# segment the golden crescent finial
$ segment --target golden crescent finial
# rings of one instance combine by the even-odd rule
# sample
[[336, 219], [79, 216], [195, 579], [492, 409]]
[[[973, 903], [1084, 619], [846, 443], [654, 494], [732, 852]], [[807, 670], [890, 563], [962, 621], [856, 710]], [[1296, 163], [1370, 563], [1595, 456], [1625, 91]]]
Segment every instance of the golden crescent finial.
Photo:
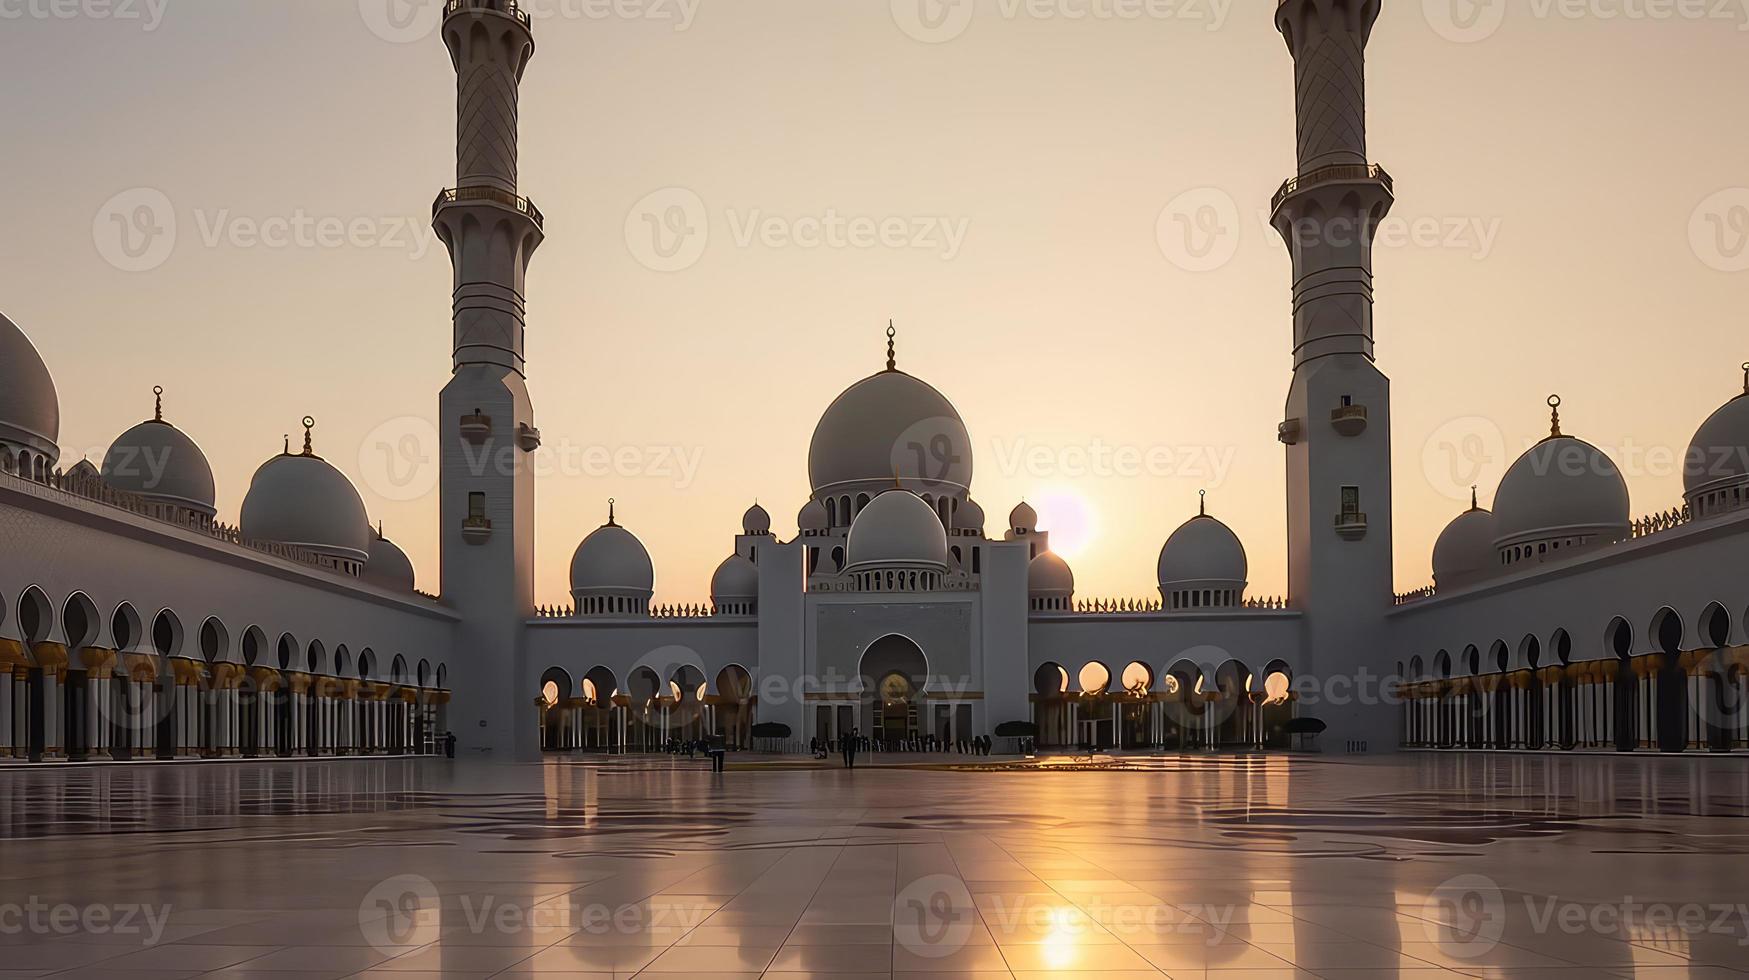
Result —
[[1562, 399], [1557, 393], [1548, 397], [1547, 403], [1551, 409], [1551, 431], [1550, 438], [1561, 437], [1559, 408], [1562, 404]]
[[306, 415], [302, 421], [305, 428], [305, 434], [303, 455], [308, 456], [313, 456], [312, 431], [315, 424], [315, 420], [312, 416]]
[[155, 420], [162, 421], [162, 396], [165, 389], [161, 386], [154, 386], [153, 391], [155, 398]]

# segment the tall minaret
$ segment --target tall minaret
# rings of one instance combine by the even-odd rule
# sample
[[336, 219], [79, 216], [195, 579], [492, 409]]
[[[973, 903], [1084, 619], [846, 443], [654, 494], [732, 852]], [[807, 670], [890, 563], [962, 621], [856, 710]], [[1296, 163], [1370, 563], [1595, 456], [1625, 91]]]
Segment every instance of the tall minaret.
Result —
[[534, 489], [527, 456], [540, 446], [524, 377], [525, 275], [530, 258], [543, 239], [543, 217], [518, 190], [518, 107], [520, 79], [535, 50], [530, 19], [513, 0], [451, 0], [441, 29], [457, 74], [457, 186], [440, 193], [434, 209], [434, 227], [451, 255], [453, 270], [453, 374], [440, 396], [442, 596], [462, 619], [450, 665], [455, 699], [449, 715], [461, 749], [490, 750], [496, 757], [537, 754], [532, 725], [518, 725], [534, 695], [519, 696], [523, 670], [522, 625], [533, 613]]
[[[1383, 674], [1395, 658], [1386, 647], [1384, 616], [1392, 605], [1390, 384], [1374, 363], [1372, 240], [1393, 201], [1391, 178], [1368, 160], [1366, 148], [1365, 50], [1382, 0], [1280, 0], [1275, 20], [1295, 60], [1298, 169], [1274, 200], [1273, 224], [1286, 240], [1293, 263], [1293, 377], [1280, 435], [1287, 448], [1290, 604], [1305, 613], [1310, 672], [1321, 679]], [[1392, 711], [1380, 704], [1323, 705], [1306, 709], [1331, 724], [1324, 745], [1335, 750], [1387, 750], [1394, 745]]]

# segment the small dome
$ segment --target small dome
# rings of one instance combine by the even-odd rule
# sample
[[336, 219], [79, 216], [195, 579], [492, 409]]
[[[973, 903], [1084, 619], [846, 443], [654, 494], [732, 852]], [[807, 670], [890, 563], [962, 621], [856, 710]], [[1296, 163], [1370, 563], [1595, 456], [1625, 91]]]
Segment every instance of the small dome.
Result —
[[1455, 588], [1469, 584], [1487, 575], [1497, 564], [1494, 542], [1498, 537], [1497, 522], [1493, 513], [1480, 507], [1473, 500], [1471, 509], [1451, 521], [1436, 540], [1432, 556], [1433, 575], [1436, 588]]
[[926, 564], [947, 568], [951, 564], [945, 531], [937, 513], [916, 494], [906, 490], [893, 489], [882, 493], [865, 506], [855, 519], [850, 530], [847, 546], [849, 565], [911, 565]]
[[116, 438], [104, 456], [102, 471], [105, 484], [113, 489], [201, 512], [210, 517], [216, 513], [216, 492], [213, 474], [208, 460], [195, 442], [180, 430], [162, 419], [161, 389], [154, 389], [160, 397], [159, 408], [154, 417], [131, 428]]
[[369, 559], [361, 575], [365, 581], [391, 591], [412, 592], [415, 586], [415, 570], [405, 554], [396, 544], [383, 537], [379, 529], [370, 532]]
[[1745, 364], [1745, 392], [1718, 409], [1700, 426], [1692, 440], [1685, 460], [1684, 477], [1685, 494], [1692, 505], [1702, 494], [1749, 483], [1749, 364]]
[[1549, 399], [1555, 411], [1551, 435], [1523, 454], [1506, 472], [1496, 494], [1494, 512], [1497, 524], [1496, 552], [1516, 545], [1571, 542], [1570, 547], [1624, 539], [1630, 531], [1629, 496], [1625, 481], [1610, 457], [1590, 444], [1559, 432], [1559, 398]]
[[0, 441], [28, 448], [48, 456], [52, 464], [58, 457], [59, 417], [58, 398], [52, 376], [32, 343], [14, 322], [0, 313]]
[[87, 459], [82, 459], [67, 472], [66, 476], [79, 480], [101, 479], [100, 471]]
[[971, 531], [982, 532], [986, 521], [986, 516], [982, 507], [974, 500], [968, 497], [958, 507], [954, 512], [953, 521], [956, 529]]
[[972, 478], [971, 441], [960, 415], [946, 397], [928, 384], [898, 369], [889, 343], [888, 369], [850, 386], [828, 407], [813, 432], [808, 461], [811, 486], [816, 498], [843, 492], [875, 492], [892, 486], [897, 476], [902, 486], [915, 491], [964, 496]]
[[1036, 529], [1038, 518], [1035, 509], [1023, 501], [1012, 510], [1009, 519], [1009, 525], [1012, 530], [1030, 532]]
[[805, 532], [816, 532], [828, 530], [828, 515], [824, 506], [819, 501], [811, 500], [800, 509], [797, 520], [798, 528]]
[[266, 462], [255, 473], [241, 508], [240, 529], [245, 538], [302, 547], [328, 556], [361, 562], [369, 559], [368, 521], [362, 500], [352, 483], [341, 472], [311, 451], [308, 430], [303, 454], [295, 455], [286, 452]]
[[1074, 590], [1074, 578], [1072, 570], [1065, 560], [1053, 552], [1046, 551], [1032, 560], [1028, 567], [1028, 593], [1034, 597], [1072, 597]]
[[721, 563], [712, 576], [711, 595], [714, 602], [726, 600], [756, 600], [758, 593], [758, 571], [753, 562], [739, 554], [733, 554]]
[[769, 513], [760, 504], [756, 503], [745, 512], [742, 522], [743, 532], [748, 535], [766, 535], [770, 533], [771, 521]]
[[571, 587], [574, 593], [610, 592], [620, 594], [646, 594], [653, 591], [653, 565], [647, 550], [636, 536], [616, 523], [610, 510], [609, 521], [585, 537], [574, 553], [570, 573]]
[[1248, 561], [1242, 544], [1234, 532], [1218, 519], [1202, 514], [1179, 527], [1167, 540], [1158, 558], [1157, 579], [1161, 590], [1168, 593], [1182, 587], [1214, 583], [1243, 586], [1248, 579]]

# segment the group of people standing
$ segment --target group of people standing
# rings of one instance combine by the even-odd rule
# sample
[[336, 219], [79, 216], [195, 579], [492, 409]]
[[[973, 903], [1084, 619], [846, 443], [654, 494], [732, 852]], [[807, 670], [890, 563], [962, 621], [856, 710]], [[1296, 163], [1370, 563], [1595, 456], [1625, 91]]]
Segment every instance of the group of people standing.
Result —
[[835, 739], [810, 739], [810, 747], [815, 759], [826, 759], [834, 751], [840, 755], [845, 768], [854, 768], [856, 756], [873, 751], [904, 752], [954, 752], [967, 755], [988, 756], [992, 753], [993, 739], [988, 736], [974, 736], [952, 741], [945, 740], [933, 735], [915, 735], [907, 738], [879, 739], [861, 735], [859, 729], [853, 729], [848, 735]]

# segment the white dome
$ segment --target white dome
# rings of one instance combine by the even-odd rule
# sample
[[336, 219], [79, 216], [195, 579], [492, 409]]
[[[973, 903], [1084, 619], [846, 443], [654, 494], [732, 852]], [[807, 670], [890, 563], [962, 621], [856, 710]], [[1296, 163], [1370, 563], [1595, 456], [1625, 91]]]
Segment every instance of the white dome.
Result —
[[1014, 530], [1031, 532], [1036, 529], [1038, 517], [1035, 509], [1023, 501], [1012, 510], [1009, 519], [1009, 527]]
[[104, 483], [113, 489], [192, 509], [210, 516], [216, 513], [216, 492], [213, 474], [208, 460], [195, 442], [178, 428], [162, 420], [161, 412], [154, 418], [134, 426], [115, 439], [104, 456], [102, 471]]
[[1248, 577], [1248, 561], [1242, 544], [1234, 532], [1219, 520], [1204, 514], [1192, 519], [1176, 530], [1162, 547], [1157, 566], [1157, 581], [1164, 593], [1185, 586], [1213, 583], [1244, 586]]
[[364, 580], [388, 590], [400, 592], [413, 592], [415, 585], [415, 571], [405, 553], [396, 545], [381, 535], [380, 531], [371, 531], [369, 543], [369, 559], [361, 575]]
[[882, 493], [869, 502], [856, 517], [850, 530], [847, 546], [849, 565], [911, 565], [926, 564], [947, 568], [951, 562], [944, 528], [937, 513], [916, 494], [906, 490], [893, 489]]
[[761, 506], [756, 503], [745, 512], [742, 521], [743, 532], [748, 535], [764, 535], [770, 533], [771, 521], [769, 513]]
[[712, 601], [756, 599], [758, 594], [758, 571], [753, 562], [739, 554], [733, 554], [721, 563], [712, 576], [711, 593]]
[[1072, 597], [1074, 590], [1074, 578], [1072, 570], [1065, 560], [1053, 552], [1046, 551], [1032, 560], [1028, 567], [1028, 593], [1033, 597]]
[[330, 556], [362, 562], [369, 560], [368, 521], [363, 503], [353, 484], [341, 472], [309, 450], [308, 438], [304, 455], [282, 454], [264, 463], [255, 473], [241, 508], [240, 527], [244, 538], [298, 546]]
[[957, 529], [981, 532], [985, 528], [986, 516], [982, 507], [968, 496], [958, 507], [953, 516], [953, 523]]
[[1439, 588], [1461, 587], [1487, 575], [1497, 564], [1495, 540], [1499, 537], [1495, 515], [1473, 503], [1472, 508], [1451, 521], [1438, 537], [1433, 550], [1432, 563], [1435, 586]]
[[811, 486], [816, 498], [844, 492], [874, 492], [894, 486], [895, 477], [905, 489], [963, 497], [969, 488], [973, 470], [971, 444], [965, 425], [951, 403], [932, 386], [902, 371], [889, 370], [860, 381], [842, 393], [827, 409], [813, 433], [808, 462]]
[[828, 527], [828, 515], [824, 506], [819, 501], [811, 500], [800, 509], [797, 520], [798, 528], [803, 531], [825, 531]]
[[0, 313], [0, 441], [32, 449], [49, 457], [52, 462], [58, 459], [59, 414], [58, 399], [53, 379], [39, 354], [20, 328], [4, 315]]
[[1521, 456], [1504, 475], [1496, 495], [1494, 513], [1497, 524], [1496, 550], [1516, 545], [1558, 539], [1601, 537], [1605, 542], [1625, 538], [1629, 531], [1629, 496], [1625, 482], [1615, 464], [1602, 451], [1581, 440], [1562, 434], [1544, 439]]
[[1749, 479], [1749, 379], [1746, 379], [1745, 393], [1731, 400], [1717, 410], [1700, 426], [1692, 440], [1685, 462], [1684, 477], [1685, 495], [1692, 497], [1710, 490], [1735, 486]]
[[574, 593], [611, 592], [620, 594], [633, 593], [650, 593], [653, 589], [653, 567], [648, 551], [634, 534], [616, 524], [610, 515], [610, 521], [591, 533], [580, 543], [573, 556], [570, 573], [571, 587]]

